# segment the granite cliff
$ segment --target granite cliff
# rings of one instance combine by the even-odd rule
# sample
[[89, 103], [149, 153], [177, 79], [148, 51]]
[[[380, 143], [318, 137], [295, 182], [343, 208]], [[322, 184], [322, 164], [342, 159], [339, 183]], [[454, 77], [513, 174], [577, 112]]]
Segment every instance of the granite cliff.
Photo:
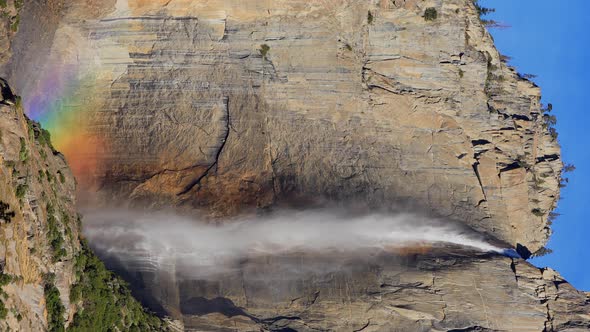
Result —
[[[187, 0], [25, 1], [12, 47], [13, 56], [2, 70], [22, 97], [28, 113], [47, 123], [80, 184], [79, 194], [86, 205], [172, 208], [185, 213], [206, 213], [216, 218], [284, 206], [352, 205], [361, 210], [409, 210], [458, 222], [494, 240], [518, 248], [523, 256], [542, 250], [550, 234], [548, 216], [558, 202], [563, 163], [548, 109], [540, 104], [540, 90], [503, 61], [472, 0], [313, 0], [225, 0], [191, 1]], [[554, 270], [539, 270], [522, 260], [442, 248], [441, 252], [398, 257], [394, 263], [385, 258], [356, 264], [354, 269], [320, 275], [291, 277], [276, 269], [272, 259], [245, 263], [240, 273], [212, 281], [178, 279], [173, 270], [127, 275], [138, 293], [165, 313], [183, 320], [187, 329], [224, 330], [488, 331], [505, 330], [548, 331], [589, 329], [588, 296], [572, 288]]]
[[[0, 79], [0, 292], [0, 330], [5, 331], [64, 331], [64, 326], [73, 331], [88, 331], [88, 328], [149, 331], [166, 329], [163, 322], [145, 311], [132, 296], [122, 280], [109, 272], [81, 238], [80, 217], [76, 210], [76, 182], [62, 154], [55, 150], [50, 139], [50, 133], [25, 116], [21, 98], [14, 95], [12, 89], [4, 79]], [[0, 4], [3, 15], [0, 21], [0, 62], [6, 61], [10, 55], [10, 44], [17, 29], [22, 1], [5, 1]]]
[[[79, 138], [82, 149], [64, 146], [64, 151], [83, 186], [98, 192], [103, 201], [203, 209], [217, 215], [235, 214], [247, 207], [265, 208], [288, 202], [347, 201], [362, 206], [398, 209], [403, 206], [459, 221], [514, 246], [519, 244], [534, 252], [543, 246], [550, 233], [546, 220], [558, 199], [562, 165], [559, 146], [546, 125], [538, 88], [502, 61], [471, 0], [406, 1], [161, 1], [115, 0], [103, 2], [75, 1], [58, 8], [54, 15], [63, 19], [39, 23], [50, 40], [39, 40], [35, 22], [46, 10], [33, 3], [23, 17], [23, 31], [14, 46], [22, 54], [6, 70], [32, 108], [57, 107], [57, 120], [66, 123], [68, 114], [75, 114], [75, 125], [84, 129]], [[56, 80], [69, 94], [45, 88], [46, 80]], [[432, 7], [437, 17], [427, 21], [424, 12]], [[31, 60], [31, 47], [39, 55]]]
[[117, 328], [125, 330], [158, 330], [164, 326], [158, 319], [144, 312], [140, 304], [134, 300], [124, 282], [106, 270], [104, 266], [81, 239], [80, 218], [76, 211], [75, 200], [75, 181], [62, 155], [52, 147], [49, 133], [24, 115], [20, 99], [12, 94], [10, 87], [3, 80], [0, 104], [0, 226], [0, 269], [3, 299], [0, 303], [0, 327], [4, 330], [27, 331], [60, 331], [66, 326], [73, 331], [85, 331], [89, 327]]

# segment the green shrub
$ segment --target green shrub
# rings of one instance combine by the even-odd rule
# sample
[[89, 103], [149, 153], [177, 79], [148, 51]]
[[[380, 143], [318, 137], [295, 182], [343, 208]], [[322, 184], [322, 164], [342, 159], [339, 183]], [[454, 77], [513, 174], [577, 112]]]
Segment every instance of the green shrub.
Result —
[[25, 195], [28, 190], [28, 185], [26, 184], [19, 184], [16, 189], [16, 196], [17, 198], [22, 200], [25, 196]]
[[434, 7], [430, 7], [426, 9], [423, 16], [426, 21], [431, 21], [436, 20], [438, 15], [436, 10]]
[[45, 283], [44, 291], [47, 313], [48, 327], [49, 331], [54, 332], [58, 332], [65, 331], [64, 324], [64, 318], [65, 308], [61, 302], [60, 295], [59, 291], [52, 281], [50, 281]]
[[28, 132], [30, 141], [35, 139], [35, 135], [34, 122], [29, 119], [25, 119], [27, 120]]
[[70, 302], [73, 303], [77, 303], [81, 298], [82, 290], [82, 286], [79, 284], [72, 284], [71, 288], [70, 289]]
[[47, 160], [47, 155], [45, 151], [46, 150], [41, 149], [40, 148], [39, 153], [44, 161]]
[[53, 207], [50, 203], [47, 206], [47, 223], [48, 227], [47, 232], [47, 238], [49, 242], [53, 252], [53, 260], [58, 261], [67, 254], [66, 250], [63, 248], [64, 242], [63, 236], [60, 230], [59, 224], [57, 219], [54, 214], [55, 212]]
[[26, 162], [28, 158], [28, 150], [26, 145], [26, 141], [25, 139], [21, 137], [20, 140], [20, 147], [19, 158], [21, 162]]
[[544, 113], [549, 113], [553, 110], [553, 106], [552, 103], [548, 103], [546, 106], [542, 106], [541, 108], [541, 112]]
[[17, 15], [11, 25], [11, 29], [14, 33], [15, 32], [19, 29], [18, 28], [20, 21], [20, 17], [21, 16]]
[[548, 216], [547, 221], [547, 222], [550, 227], [553, 223], [560, 215], [559, 213], [551, 212], [550, 212]]
[[259, 51], [263, 58], [266, 59], [270, 48], [267, 44], [262, 44], [260, 47]]
[[474, 0], [474, 4], [478, 13], [478, 14], [480, 17], [495, 12], [495, 9], [491, 8], [482, 7], [478, 2], [479, 2], [478, 0]]
[[534, 79], [538, 76], [534, 74], [522, 73], [517, 73], [517, 76], [522, 79], [529, 80], [529, 81]]
[[49, 131], [45, 129], [41, 128], [40, 127], [40, 131], [38, 139], [40, 144], [53, 148], [51, 141], [51, 135]]
[[564, 172], [569, 173], [567, 172], [572, 172], [576, 170], [576, 167], [572, 164], [567, 164], [565, 165], [564, 166]]
[[549, 128], [549, 133], [551, 137], [554, 141], [557, 140], [558, 136], [557, 130], [554, 128]]
[[7, 285], [11, 282], [12, 282], [13, 278], [12, 276], [4, 273], [0, 273], [0, 288]]
[[7, 308], [5, 306], [4, 302], [0, 300], [0, 320], [2, 320], [6, 319], [8, 312]]
[[550, 249], [545, 247], [542, 247], [542, 248], [538, 250], [530, 256], [533, 258], [536, 258], [545, 256], [554, 252]]
[[550, 103], [546, 105], [547, 106], [542, 105], [540, 110], [543, 116], [543, 121], [542, 125], [543, 129], [547, 129], [549, 133], [549, 134], [553, 140], [557, 140], [558, 136], [557, 130], [554, 126], [556, 125], [557, 121], [557, 120], [556, 116], [549, 114], [553, 109], [553, 105]]
[[374, 20], [374, 17], [372, 13], [370, 12], [372, 11], [368, 11], [367, 18], [367, 20], [368, 24], [372, 24]]
[[545, 114], [544, 113], [543, 117], [547, 126], [547, 127], [551, 127], [556, 125], [557, 124], [557, 120], [555, 115]]
[[57, 172], [57, 173], [59, 177], [60, 181], [62, 184], [65, 183], [65, 178], [64, 174], [60, 171]]
[[27, 119], [28, 125], [29, 134], [32, 140], [33, 139], [37, 139], [41, 146], [48, 146], [52, 148], [51, 137], [51, 135], [49, 131], [41, 127], [40, 123], [37, 122], [33, 120]]
[[536, 209], [532, 209], [531, 212], [536, 216], [540, 216], [538, 217], [544, 216], [544, 212], [538, 208], [534, 208]]
[[126, 286], [125, 282], [106, 269], [104, 265], [88, 246], [86, 242], [81, 240], [81, 250], [75, 259], [75, 268], [78, 281], [71, 288], [71, 303], [81, 300], [83, 309], [76, 312], [73, 322], [67, 330], [76, 331], [160, 331], [164, 329], [162, 321], [156, 317], [146, 312], [138, 302], [131, 296], [130, 292]]

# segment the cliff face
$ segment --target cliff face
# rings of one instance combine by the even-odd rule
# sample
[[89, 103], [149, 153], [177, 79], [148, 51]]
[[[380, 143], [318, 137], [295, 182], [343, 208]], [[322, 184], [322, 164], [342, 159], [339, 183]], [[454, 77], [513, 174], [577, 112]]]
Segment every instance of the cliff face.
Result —
[[2, 289], [9, 295], [3, 304], [10, 312], [3, 324], [7, 324], [11, 329], [27, 328], [40, 329], [47, 325], [47, 313], [44, 301], [44, 288], [43, 275], [51, 273], [55, 275], [55, 282], [60, 294], [65, 294], [60, 299], [64, 307], [71, 308], [68, 299], [69, 287], [74, 281], [73, 258], [80, 245], [74, 242], [78, 235], [78, 229], [75, 225], [77, 217], [73, 204], [74, 200], [74, 180], [61, 155], [55, 155], [44, 139], [44, 133], [35, 125], [26, 121], [21, 108], [13, 106], [16, 100], [4, 99], [0, 111], [0, 126], [2, 134], [0, 149], [2, 163], [0, 167], [1, 195], [3, 215], [1, 228], [2, 240], [1, 254], [3, 275], [9, 275], [12, 282]]
[[[444, 249], [435, 255], [426, 254], [396, 258], [388, 257], [351, 259], [329, 273], [310, 272], [330, 268], [339, 258], [329, 257], [322, 259], [307, 256], [277, 257], [265, 257], [244, 262], [239, 270], [219, 278], [192, 280], [176, 276], [170, 270], [158, 271], [159, 275], [147, 273], [140, 279], [152, 296], [165, 306], [173, 316], [182, 317], [187, 331], [532, 331], [587, 331], [590, 327], [589, 312], [590, 298], [585, 294], [577, 291], [551, 269], [540, 270], [521, 260], [483, 255], [457, 250]], [[170, 286], [172, 281], [176, 282], [176, 288]]]
[[[159, 207], [173, 205], [208, 210], [215, 214], [233, 214], [248, 206], [265, 207], [291, 201], [346, 201], [367, 207], [409, 208], [459, 221], [513, 245], [521, 244], [533, 252], [542, 247], [550, 233], [545, 220], [559, 197], [558, 185], [562, 166], [559, 147], [544, 124], [539, 89], [504, 64], [470, 0], [430, 1], [204, 1], [161, 1], [115, 0], [108, 2], [76, 1], [61, 9], [64, 18], [46, 29], [55, 31], [48, 58], [40, 57], [32, 67], [38, 75], [26, 75], [17, 58], [9, 71], [32, 108], [53, 108], [61, 128], [77, 128], [76, 144], [60, 144], [84, 188], [97, 192], [106, 200]], [[37, 34], [25, 32], [17, 38], [20, 51], [27, 54], [25, 45], [36, 45]], [[48, 89], [43, 85], [57, 74], [60, 88]], [[425, 9], [434, 8], [437, 18], [426, 20]]]
[[[152, 330], [161, 327], [159, 320], [148, 315], [132, 297], [121, 281], [109, 272], [85, 244], [80, 242], [80, 220], [75, 207], [75, 181], [62, 155], [54, 150], [51, 145], [49, 133], [24, 116], [20, 99], [13, 96], [7, 84], [2, 82], [2, 99], [0, 103], [0, 223], [0, 263], [1, 289], [4, 296], [0, 305], [0, 328], [18, 331], [58, 331], [66, 326], [73, 331], [94, 327], [98, 328], [117, 327], [126, 329], [137, 328]], [[103, 305], [112, 306], [106, 309]]]
[[0, 13], [2, 17], [0, 20], [0, 63], [4, 63], [10, 59], [11, 55], [11, 42], [14, 35], [17, 32], [20, 21], [20, 10], [23, 5], [23, 0], [7, 0], [0, 3]]
[[[407, 209], [458, 221], [486, 235], [533, 252], [543, 247], [550, 233], [546, 219], [558, 200], [562, 164], [558, 145], [540, 105], [540, 90], [503, 63], [471, 0], [334, 1], [330, 0], [217, 0], [199, 1], [177, 0], [78, 0], [65, 2], [26, 3], [12, 52], [19, 54], [3, 70], [24, 97], [26, 112], [47, 125], [79, 181], [86, 205], [147, 205], [153, 208], [173, 207], [185, 211], [203, 210], [217, 216], [237, 214], [249, 208], [270, 208], [281, 205], [339, 203], [366, 208]], [[588, 299], [550, 270], [539, 270], [521, 260], [459, 252], [419, 256], [400, 263], [383, 260], [359, 263], [356, 269], [318, 275], [292, 277], [264, 261], [244, 265], [239, 274], [215, 281], [185, 279], [173, 271], [139, 272], [134, 287], [190, 328], [210, 330], [310, 330], [423, 331], [570, 330], [589, 328]], [[43, 191], [74, 221], [73, 181], [62, 159], [43, 148], [53, 164], [42, 166], [65, 177], [64, 183], [18, 178], [14, 185], [31, 181], [20, 209], [14, 192], [7, 201], [23, 225], [44, 225], [48, 201], [40, 198]], [[12, 161], [18, 154], [20, 136], [29, 150], [35, 150], [39, 144], [29, 139], [22, 115], [6, 115], [6, 119], [20, 124], [5, 145]], [[72, 263], [65, 257], [55, 274], [59, 294], [67, 294], [72, 280]], [[72, 228], [72, 242], [64, 247], [66, 257], [74, 257], [79, 248], [77, 229]], [[41, 286], [37, 280], [36, 296], [24, 296], [31, 311], [41, 316], [42, 307], [34, 306]], [[57, 267], [45, 262], [32, 270], [30, 281]], [[10, 254], [6, 266], [13, 272], [27, 256]], [[5, 165], [6, 181], [15, 174]], [[27, 170], [35, 178], [40, 167]], [[41, 163], [41, 151], [31, 154]]]

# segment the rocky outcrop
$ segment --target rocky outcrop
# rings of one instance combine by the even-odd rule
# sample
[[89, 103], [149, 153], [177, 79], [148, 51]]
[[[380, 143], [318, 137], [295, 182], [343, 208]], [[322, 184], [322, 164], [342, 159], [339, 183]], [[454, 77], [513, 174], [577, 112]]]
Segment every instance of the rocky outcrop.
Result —
[[32, 329], [41, 331], [47, 324], [48, 315], [45, 304], [43, 275], [55, 274], [55, 283], [68, 314], [73, 312], [68, 299], [69, 285], [73, 283], [73, 258], [80, 245], [73, 240], [78, 238], [78, 230], [75, 223], [77, 216], [73, 205], [75, 184], [70, 172], [62, 156], [54, 153], [46, 140], [47, 136], [36, 124], [27, 122], [20, 107], [14, 105], [20, 102], [8, 93], [9, 87], [3, 82], [3, 93], [8, 99], [4, 98], [0, 107], [0, 156], [2, 161], [0, 168], [2, 210], [2, 223], [0, 230], [3, 244], [0, 248], [0, 257], [2, 257], [2, 272], [11, 282], [2, 288], [8, 296], [4, 301], [4, 306], [8, 311], [3, 320], [2, 324], [16, 330]]
[[11, 55], [11, 44], [14, 34], [17, 32], [20, 21], [20, 11], [23, 5], [23, 0], [7, 0], [0, 2], [0, 16], [1, 14], [0, 23], [0, 63], [4, 63], [10, 59]]
[[[86, 330], [88, 326], [130, 329], [154, 330], [163, 326], [159, 320], [145, 313], [139, 304], [132, 298], [122, 282], [106, 269], [94, 254], [80, 240], [80, 218], [76, 211], [75, 201], [75, 180], [62, 155], [53, 149], [48, 132], [24, 116], [20, 98], [14, 96], [6, 81], [1, 81], [2, 97], [0, 103], [0, 238], [0, 286], [3, 297], [0, 303], [0, 328], [4, 330], [25, 331], [58, 331], [67, 325], [71, 331]], [[104, 304], [111, 307], [105, 309]]]

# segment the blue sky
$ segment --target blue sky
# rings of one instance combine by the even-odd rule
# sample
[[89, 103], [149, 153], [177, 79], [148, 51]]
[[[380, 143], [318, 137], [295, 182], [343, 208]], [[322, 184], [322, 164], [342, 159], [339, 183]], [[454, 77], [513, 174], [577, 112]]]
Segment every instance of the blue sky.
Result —
[[567, 174], [570, 179], [569, 184], [562, 192], [562, 197], [556, 212], [561, 213], [552, 226], [554, 233], [548, 245], [555, 253], [531, 261], [539, 267], [548, 266], [557, 270], [571, 283], [578, 288], [590, 291], [590, 256], [588, 252], [590, 245], [590, 224], [587, 217], [590, 205], [590, 111], [587, 106], [590, 102], [590, 26], [587, 21], [590, 8], [590, 0], [571, 0], [560, 2], [553, 0], [480, 0], [480, 4], [486, 7], [495, 8], [496, 12], [485, 17], [510, 25], [508, 29], [490, 29], [500, 53], [514, 57], [510, 62], [519, 72], [539, 75], [534, 80], [542, 89], [543, 103], [552, 103], [558, 120], [557, 125], [563, 160], [576, 166], [576, 172]]

